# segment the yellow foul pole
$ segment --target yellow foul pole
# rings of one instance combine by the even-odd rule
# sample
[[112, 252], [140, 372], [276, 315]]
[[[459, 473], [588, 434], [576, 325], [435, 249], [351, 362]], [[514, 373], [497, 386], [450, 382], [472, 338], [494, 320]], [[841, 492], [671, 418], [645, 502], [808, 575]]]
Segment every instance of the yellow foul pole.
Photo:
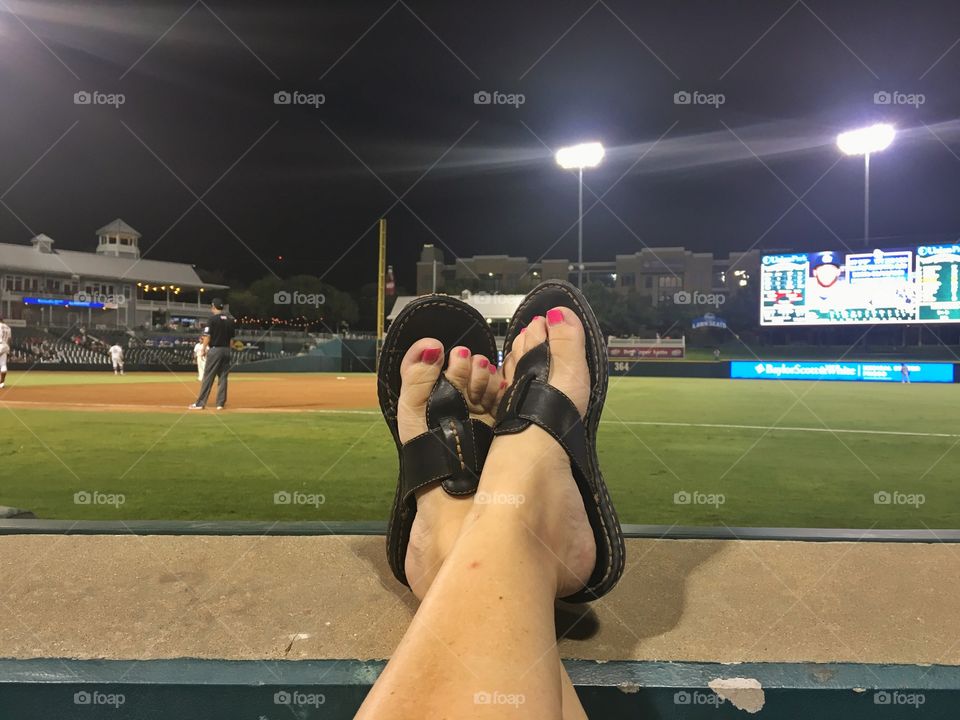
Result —
[[385, 218], [381, 218], [379, 222], [379, 249], [378, 272], [377, 315], [377, 363], [379, 363], [380, 350], [384, 336], [385, 314], [385, 290], [386, 268], [386, 222]]

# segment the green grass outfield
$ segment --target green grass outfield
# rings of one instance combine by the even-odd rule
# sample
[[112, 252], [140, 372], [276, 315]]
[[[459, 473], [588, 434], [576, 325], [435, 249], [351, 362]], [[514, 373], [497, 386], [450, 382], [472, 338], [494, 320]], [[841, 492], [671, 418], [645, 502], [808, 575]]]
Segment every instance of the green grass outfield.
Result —
[[[626, 523], [827, 527], [960, 528], [960, 386], [636, 378], [613, 378], [599, 441], [602, 467], [622, 520]], [[385, 520], [395, 487], [396, 455], [389, 435], [376, 409], [362, 408], [349, 412], [179, 414], [22, 409], [0, 403], [0, 504], [28, 508], [44, 519], [125, 519]], [[74, 494], [81, 491], [124, 495], [122, 505], [74, 504]], [[286, 491], [324, 496], [319, 505], [275, 505], [274, 493]], [[23, 383], [77, 382], [78, 375], [33, 372], [21, 379]], [[875, 504], [877, 492], [899, 493], [912, 504]], [[109, 374], [90, 374], [79, 381], [115, 381]], [[678, 492], [702, 502], [674, 502]], [[257, 382], [256, 376], [238, 376], [239, 381]], [[159, 374], [155, 381], [179, 381]], [[142, 374], [126, 380], [143, 382]]]

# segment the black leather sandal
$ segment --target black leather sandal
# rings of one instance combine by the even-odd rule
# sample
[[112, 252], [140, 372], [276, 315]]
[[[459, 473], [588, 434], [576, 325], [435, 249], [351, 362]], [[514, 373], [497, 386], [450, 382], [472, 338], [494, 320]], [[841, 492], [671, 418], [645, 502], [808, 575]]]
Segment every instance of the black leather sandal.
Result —
[[600, 471], [597, 454], [596, 435], [607, 389], [608, 373], [606, 346], [596, 317], [582, 293], [570, 283], [553, 280], [541, 283], [524, 299], [511, 320], [504, 346], [504, 358], [520, 331], [536, 316], [544, 316], [554, 307], [567, 308], [578, 316], [585, 329], [587, 358], [590, 375], [590, 395], [585, 418], [581, 419], [579, 411], [566, 395], [548, 383], [550, 364], [549, 341], [525, 353], [517, 364], [512, 384], [506, 391], [499, 407], [495, 435], [520, 433], [534, 423], [551, 434], [568, 454], [573, 475], [582, 496], [587, 515], [594, 533], [597, 548], [595, 569], [584, 588], [562, 599], [568, 602], [585, 602], [601, 597], [615, 586], [623, 573], [625, 552], [621, 528]]
[[387, 557], [394, 576], [408, 586], [405, 571], [405, 560], [410, 533], [416, 513], [416, 490], [438, 482], [449, 495], [466, 496], [476, 492], [482, 467], [493, 436], [492, 429], [482, 421], [470, 418], [466, 399], [441, 373], [428, 399], [426, 413], [427, 431], [403, 444], [398, 435], [397, 412], [401, 386], [400, 365], [405, 354], [414, 343], [425, 337], [437, 338], [447, 354], [456, 345], [466, 346], [474, 354], [483, 354], [492, 363], [497, 364], [498, 354], [496, 341], [486, 321], [478, 311], [452, 296], [427, 295], [410, 302], [398, 315], [385, 336], [378, 369], [378, 395], [380, 407], [397, 447], [400, 461], [399, 480], [387, 530]]

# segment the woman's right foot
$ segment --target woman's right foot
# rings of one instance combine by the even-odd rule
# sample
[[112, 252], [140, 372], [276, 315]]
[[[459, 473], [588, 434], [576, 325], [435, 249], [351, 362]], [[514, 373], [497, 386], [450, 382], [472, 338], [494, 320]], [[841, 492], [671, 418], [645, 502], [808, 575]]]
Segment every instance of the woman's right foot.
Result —
[[[554, 437], [536, 425], [531, 425], [520, 433], [498, 436], [492, 444], [482, 476], [476, 500], [478, 512], [505, 511], [508, 519], [513, 512], [549, 551], [547, 561], [555, 561], [557, 566], [557, 597], [563, 597], [578, 591], [587, 583], [596, 563], [596, 544], [580, 492], [573, 477], [569, 457]], [[549, 342], [550, 354], [549, 384], [566, 394], [584, 418], [590, 395], [590, 376], [586, 356], [584, 328], [576, 314], [568, 308], [557, 307], [547, 312], [546, 318], [538, 316], [514, 339], [510, 354], [504, 359], [503, 368], [506, 384], [512, 383], [515, 366], [525, 353], [545, 342]]]
[[[449, 495], [437, 484], [417, 492], [417, 513], [411, 529], [405, 564], [405, 574], [414, 594], [422, 599], [458, 536], [464, 520], [473, 505], [473, 496], [460, 497]], [[427, 401], [444, 365], [444, 348], [438, 339], [425, 338], [414, 343], [403, 358], [400, 369], [401, 386], [397, 415], [399, 440], [404, 443], [427, 431], [426, 412]], [[472, 417], [492, 426], [494, 404], [503, 381], [502, 376], [485, 356], [471, 354], [468, 348], [456, 345], [450, 351], [444, 377], [462, 393]]]

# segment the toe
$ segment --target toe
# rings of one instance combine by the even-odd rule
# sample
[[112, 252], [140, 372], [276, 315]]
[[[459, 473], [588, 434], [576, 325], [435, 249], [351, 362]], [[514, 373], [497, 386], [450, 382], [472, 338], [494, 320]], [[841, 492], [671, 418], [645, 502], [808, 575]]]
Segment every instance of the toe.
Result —
[[501, 373], [505, 382], [509, 384], [512, 382], [517, 361], [517, 353], [515, 349], [523, 345], [518, 338], [514, 340], [513, 349], [503, 359], [501, 369]]
[[[498, 376], [500, 378], [496, 392], [496, 398], [494, 404], [494, 415], [497, 412], [501, 401], [507, 389], [513, 380], [516, 363], [515, 353], [511, 351], [504, 356]], [[513, 345], [516, 347], [516, 340]]]
[[574, 402], [583, 415], [586, 411], [586, 407], [590, 392], [590, 378], [585, 349], [585, 334], [582, 322], [570, 308], [557, 307], [548, 311], [545, 321], [545, 325], [549, 338], [551, 365], [549, 382], [564, 391]]
[[491, 364], [488, 368], [489, 372], [487, 378], [486, 386], [478, 403], [485, 408], [488, 413], [492, 413], [496, 406], [497, 399], [501, 389], [501, 385], [506, 385], [500, 372]]
[[401, 386], [398, 407], [398, 429], [401, 442], [406, 442], [417, 435], [426, 431], [426, 402], [443, 366], [443, 347], [439, 340], [431, 338], [425, 338], [414, 343], [404, 356], [400, 366]]
[[472, 359], [470, 380], [468, 388], [468, 397], [471, 404], [479, 407], [490, 376], [490, 362], [484, 355], [474, 355]]
[[450, 383], [463, 393], [467, 392], [469, 384], [471, 372], [471, 354], [469, 349], [463, 346], [456, 346], [450, 350], [445, 376]]
[[524, 334], [524, 353], [528, 352], [543, 343], [547, 340], [547, 331], [546, 322], [543, 316], [536, 316], [529, 323]]
[[576, 357], [585, 357], [585, 335], [583, 326], [579, 318], [570, 308], [557, 307], [548, 311], [543, 327], [549, 334], [551, 350], [567, 352], [566, 348], [572, 348], [575, 352]]

